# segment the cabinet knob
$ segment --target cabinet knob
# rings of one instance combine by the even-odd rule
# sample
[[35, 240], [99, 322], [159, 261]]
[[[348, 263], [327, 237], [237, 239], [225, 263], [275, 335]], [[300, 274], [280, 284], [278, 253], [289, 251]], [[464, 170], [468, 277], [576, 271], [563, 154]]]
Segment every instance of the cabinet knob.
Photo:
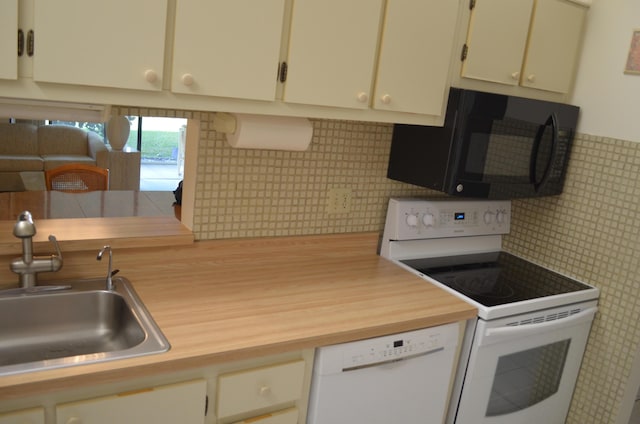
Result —
[[158, 75], [156, 71], [150, 69], [145, 71], [144, 76], [145, 80], [150, 83], [155, 83], [158, 79]]
[[527, 79], [530, 82], [534, 82], [536, 78], [535, 75], [536, 74], [532, 74], [528, 76]]
[[194, 82], [194, 79], [192, 75], [188, 73], [184, 74], [183, 74], [181, 79], [183, 84], [186, 86], [192, 86]]
[[82, 422], [81, 418], [75, 417], [71, 417], [69, 418], [68, 418], [65, 424], [82, 424]]
[[384, 94], [381, 98], [382, 103], [385, 104], [389, 104], [391, 101], [391, 96], [388, 94]]
[[367, 102], [369, 98], [368, 94], [364, 92], [359, 92], [357, 96], [357, 100], [362, 103], [363, 103]]
[[513, 72], [511, 75], [512, 79], [514, 80], [518, 80], [520, 75], [520, 72]]
[[269, 386], [262, 386], [261, 388], [260, 386], [259, 392], [260, 396], [266, 396], [270, 394], [271, 392], [271, 390]]

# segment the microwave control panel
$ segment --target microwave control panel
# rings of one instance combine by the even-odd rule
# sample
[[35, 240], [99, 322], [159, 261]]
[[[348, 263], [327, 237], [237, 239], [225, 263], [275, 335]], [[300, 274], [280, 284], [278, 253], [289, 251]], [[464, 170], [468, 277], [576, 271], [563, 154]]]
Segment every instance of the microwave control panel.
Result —
[[391, 198], [389, 204], [385, 229], [385, 239], [392, 240], [403, 240], [458, 237], [463, 236], [496, 235], [509, 233], [511, 214], [511, 202], [507, 200], [449, 200], [402, 198]]

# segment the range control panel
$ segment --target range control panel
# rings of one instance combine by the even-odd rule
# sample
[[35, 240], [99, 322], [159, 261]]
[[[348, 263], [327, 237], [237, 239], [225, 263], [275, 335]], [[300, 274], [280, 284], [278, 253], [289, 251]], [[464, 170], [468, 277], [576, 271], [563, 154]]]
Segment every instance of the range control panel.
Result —
[[507, 200], [496, 201], [486, 200], [448, 200], [401, 198], [392, 198], [389, 203], [385, 228], [385, 239], [392, 240], [405, 240], [484, 235], [506, 234], [510, 231], [511, 208], [511, 202]]
[[319, 348], [316, 354], [316, 372], [324, 375], [363, 368], [400, 360], [448, 349], [457, 344], [458, 327], [455, 323], [392, 335], [329, 346]]

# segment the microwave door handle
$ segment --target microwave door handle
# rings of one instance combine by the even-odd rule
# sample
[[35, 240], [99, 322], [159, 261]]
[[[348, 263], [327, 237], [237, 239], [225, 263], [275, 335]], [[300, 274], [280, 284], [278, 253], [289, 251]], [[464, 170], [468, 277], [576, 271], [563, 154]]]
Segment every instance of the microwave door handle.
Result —
[[[556, 114], [552, 113], [545, 123], [538, 130], [532, 151], [532, 155], [530, 159], [530, 179], [534, 186], [536, 192], [540, 190], [544, 185], [550, 176], [552, 168], [552, 163], [556, 155], [557, 145], [558, 127]], [[552, 128], [552, 140], [551, 153], [545, 167], [543, 175], [540, 181], [536, 181], [537, 156], [545, 130], [550, 124]]]

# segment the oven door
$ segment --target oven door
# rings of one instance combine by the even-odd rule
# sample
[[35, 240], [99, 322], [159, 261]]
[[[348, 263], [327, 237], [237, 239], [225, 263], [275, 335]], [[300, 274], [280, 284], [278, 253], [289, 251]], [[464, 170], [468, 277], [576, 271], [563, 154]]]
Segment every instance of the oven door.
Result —
[[456, 418], [456, 424], [493, 424], [564, 423], [569, 407], [590, 329], [597, 307], [595, 301], [490, 321], [479, 320], [471, 351]]

